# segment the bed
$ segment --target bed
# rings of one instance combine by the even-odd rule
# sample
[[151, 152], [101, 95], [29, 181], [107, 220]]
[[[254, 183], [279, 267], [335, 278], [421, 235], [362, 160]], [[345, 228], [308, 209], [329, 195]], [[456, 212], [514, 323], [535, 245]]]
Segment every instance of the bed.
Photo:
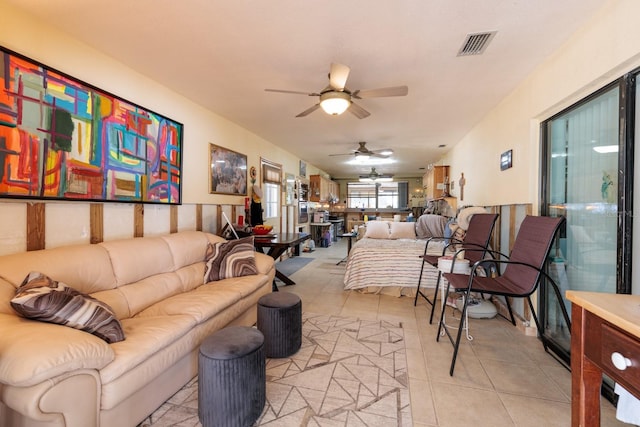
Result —
[[[344, 282], [344, 289], [349, 290], [354, 289], [370, 293], [378, 293], [397, 296], [414, 296], [418, 283], [422, 261], [420, 257], [423, 253], [428, 238], [432, 236], [443, 236], [447, 218], [436, 215], [422, 215], [416, 223], [380, 221], [371, 221], [367, 224], [364, 236], [354, 244], [347, 260]], [[435, 287], [438, 270], [425, 263], [421, 287]], [[430, 242], [428, 254], [438, 255], [442, 253], [443, 242]]]

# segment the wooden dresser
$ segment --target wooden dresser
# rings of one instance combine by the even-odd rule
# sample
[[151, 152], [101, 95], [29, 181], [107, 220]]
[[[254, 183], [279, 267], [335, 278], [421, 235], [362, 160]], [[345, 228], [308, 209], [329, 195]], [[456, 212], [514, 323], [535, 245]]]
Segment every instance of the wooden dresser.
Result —
[[572, 384], [572, 427], [583, 427], [600, 426], [600, 390], [602, 379], [602, 373], [606, 374], [636, 397], [640, 397], [640, 295], [629, 295], [574, 291], [567, 291], [566, 296], [572, 303], [571, 354]]

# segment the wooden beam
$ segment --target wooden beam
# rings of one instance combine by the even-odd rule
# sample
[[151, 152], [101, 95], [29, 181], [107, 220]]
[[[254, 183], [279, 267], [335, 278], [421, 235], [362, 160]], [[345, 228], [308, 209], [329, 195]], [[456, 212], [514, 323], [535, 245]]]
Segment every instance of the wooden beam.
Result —
[[104, 205], [101, 203], [90, 203], [90, 243], [95, 244], [100, 243], [104, 241]]
[[144, 204], [136, 204], [134, 208], [134, 228], [133, 233], [134, 237], [144, 237]]
[[176, 205], [171, 205], [170, 208], [170, 233], [177, 233], [178, 231], [178, 206]]
[[45, 213], [46, 207], [45, 203], [27, 203], [27, 219], [26, 223], [27, 251], [29, 251], [45, 249]]
[[223, 210], [221, 205], [216, 205], [216, 225], [215, 234], [218, 234], [222, 229], [222, 214]]
[[510, 205], [509, 208], [509, 213], [510, 211], [509, 217], [510, 221], [509, 226], [509, 249], [512, 248], [516, 237], [516, 225], [517, 217], [516, 219], [517, 210], [517, 206], [515, 205]]
[[203, 208], [202, 204], [197, 204], [195, 205], [196, 209], [196, 230], [198, 231], [202, 231], [203, 229]]

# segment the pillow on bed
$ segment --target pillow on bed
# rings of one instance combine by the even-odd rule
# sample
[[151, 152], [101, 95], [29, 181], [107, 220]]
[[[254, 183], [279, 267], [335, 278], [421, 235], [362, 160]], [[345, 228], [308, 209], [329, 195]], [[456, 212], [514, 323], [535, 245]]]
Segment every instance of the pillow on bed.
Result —
[[379, 239], [389, 239], [390, 237], [389, 223], [386, 221], [368, 221], [366, 224], [366, 231], [364, 237], [368, 238]]
[[390, 222], [390, 239], [416, 239], [415, 224], [414, 222]]

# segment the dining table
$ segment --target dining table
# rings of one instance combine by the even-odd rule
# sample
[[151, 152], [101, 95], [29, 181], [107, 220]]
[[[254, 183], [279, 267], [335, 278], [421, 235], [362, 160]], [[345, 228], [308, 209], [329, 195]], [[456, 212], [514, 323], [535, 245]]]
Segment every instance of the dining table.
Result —
[[[276, 233], [265, 235], [254, 235], [254, 247], [264, 253], [276, 260], [289, 248], [294, 248], [294, 253], [299, 253], [299, 245], [312, 237], [307, 233], [284, 233]], [[295, 282], [276, 268], [275, 277], [282, 281], [286, 285], [295, 285]], [[276, 284], [275, 279], [271, 290], [278, 291]]]

